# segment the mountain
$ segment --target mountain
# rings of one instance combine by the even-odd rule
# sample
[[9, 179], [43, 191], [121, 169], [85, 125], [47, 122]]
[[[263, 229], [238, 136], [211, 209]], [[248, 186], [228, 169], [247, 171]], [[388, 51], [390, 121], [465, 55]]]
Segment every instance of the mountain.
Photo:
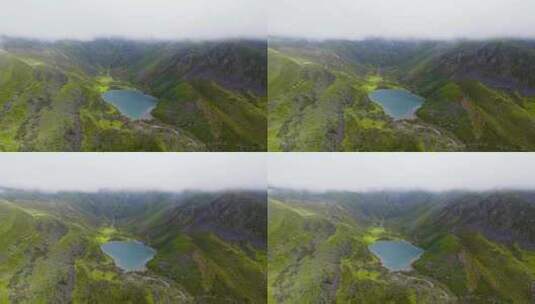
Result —
[[[92, 41], [64, 41], [48, 42], [3, 37], [0, 44], [0, 150], [9, 151], [206, 151], [266, 150], [266, 42], [253, 40], [234, 40], [199, 42], [134, 41], [118, 39], [99, 39]], [[156, 97], [158, 101], [156, 108], [152, 110], [150, 119], [132, 120], [124, 116], [112, 105], [104, 101], [101, 94], [111, 89], [135, 89]]]
[[[330, 302], [367, 303], [532, 303], [534, 296], [532, 286], [535, 279], [535, 232], [532, 228], [535, 206], [535, 193], [531, 191], [503, 191], [481, 192], [458, 191], [438, 193], [421, 191], [399, 192], [394, 191], [372, 192], [343, 192], [307, 193], [273, 188], [269, 195], [268, 220], [268, 242], [270, 250], [268, 256], [268, 303], [321, 303]], [[414, 262], [410, 271], [389, 272], [367, 246], [378, 240], [394, 240], [405, 239], [422, 248], [425, 253]]]
[[[255, 303], [266, 303], [266, 259], [267, 249], [266, 192], [247, 191], [162, 193], [158, 192], [37, 193], [10, 189], [0, 193], [0, 303]], [[125, 272], [119, 269], [99, 246], [111, 240], [139, 240], [156, 250], [156, 254], [145, 271]]]
[[[535, 42], [527, 40], [438, 41], [422, 40], [394, 40], [372, 39], [357, 41], [337, 40], [315, 41], [293, 39], [273, 38], [269, 42], [268, 65], [269, 116], [268, 145], [272, 151], [531, 151], [535, 146], [535, 124], [533, 108], [535, 100], [535, 83], [531, 72], [535, 67]], [[402, 89], [412, 91], [426, 100], [411, 119], [394, 119], [386, 114], [381, 105], [371, 101], [369, 94], [377, 89]]]

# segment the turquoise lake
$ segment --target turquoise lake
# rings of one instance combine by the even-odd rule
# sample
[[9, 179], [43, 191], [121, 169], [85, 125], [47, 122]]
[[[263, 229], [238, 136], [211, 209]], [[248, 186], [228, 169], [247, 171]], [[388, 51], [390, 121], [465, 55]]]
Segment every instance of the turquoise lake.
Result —
[[411, 243], [404, 241], [377, 241], [370, 245], [369, 244], [369, 249], [380, 259], [384, 267], [385, 267], [391, 271], [400, 271], [411, 270], [411, 264], [423, 254], [424, 250], [411, 244]]
[[156, 251], [140, 242], [136, 241], [111, 241], [102, 245], [101, 249], [114, 260], [115, 264], [120, 268], [126, 271], [141, 271], [145, 270], [145, 265], [153, 258], [156, 253]]
[[151, 118], [150, 113], [156, 105], [158, 101], [155, 97], [141, 93], [143, 92], [132, 90], [111, 90], [102, 94], [103, 99], [107, 102], [117, 107], [120, 112], [131, 119], [140, 119]]
[[386, 113], [387, 114], [395, 119], [409, 119], [414, 118], [416, 110], [422, 105], [425, 99], [419, 96], [404, 90], [394, 89], [380, 89], [374, 91], [369, 94], [371, 100], [381, 105]]

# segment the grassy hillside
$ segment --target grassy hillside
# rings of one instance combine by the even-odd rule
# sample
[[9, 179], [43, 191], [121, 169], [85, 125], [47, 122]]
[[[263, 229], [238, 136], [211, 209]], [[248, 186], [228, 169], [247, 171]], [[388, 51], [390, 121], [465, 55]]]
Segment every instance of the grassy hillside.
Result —
[[[75, 193], [45, 194], [9, 191], [0, 200], [0, 303], [223, 303], [262, 303], [266, 301], [265, 195], [255, 192], [170, 194], [162, 193], [101, 193], [89, 194]], [[124, 272], [116, 267], [112, 259], [101, 251], [100, 245], [110, 240], [125, 240], [130, 239], [141, 240], [158, 251], [144, 272]], [[223, 207], [228, 213], [218, 213], [218, 219], [206, 219], [206, 211]], [[198, 212], [185, 217], [193, 208]], [[204, 223], [196, 226], [192, 222]]]
[[360, 75], [340, 70], [334, 70], [328, 66], [310, 61], [306, 58], [298, 58], [275, 49], [270, 49], [268, 66], [269, 108], [269, 125], [268, 142], [270, 151], [391, 151], [395, 150], [412, 151], [459, 149], [459, 144], [430, 126], [393, 120], [385, 114], [382, 108], [369, 99], [368, 93], [379, 87], [389, 88], [397, 86], [375, 74]]
[[[7, 151], [226, 151], [246, 150], [251, 151], [266, 150], [266, 133], [265, 44], [257, 41], [228, 41], [199, 43], [161, 42], [150, 43], [120, 40], [98, 40], [87, 42], [72, 41], [44, 42], [5, 38], [0, 46], [0, 150]], [[101, 94], [107, 90], [123, 88], [138, 89], [156, 97], [159, 101], [151, 119], [132, 120], [120, 114], [118, 110], [103, 100]]]
[[326, 303], [335, 301], [341, 303], [451, 303], [454, 297], [436, 281], [416, 272], [404, 273], [390, 273], [381, 266], [379, 259], [370, 252], [367, 246], [380, 238], [399, 238], [397, 234], [386, 230], [382, 227], [362, 225], [352, 218], [347, 216], [347, 212], [339, 206], [322, 203], [290, 201], [270, 199], [268, 216], [269, 220], [268, 303]]
[[[270, 303], [322, 303], [336, 301], [343, 303], [531, 303], [533, 297], [530, 287], [535, 278], [533, 233], [527, 221], [533, 216], [533, 193], [463, 193], [389, 192], [367, 193], [335, 192], [319, 194], [274, 190], [270, 195], [268, 216], [269, 226], [268, 294]], [[407, 239], [426, 251], [414, 264], [411, 272], [388, 272], [366, 246], [379, 239]]]
[[[535, 143], [535, 117], [533, 111], [535, 84], [528, 71], [535, 63], [535, 44], [529, 41], [488, 41], [466, 42], [368, 40], [358, 41], [305, 41], [273, 38], [270, 42], [268, 69], [269, 119], [268, 141], [270, 151], [456, 151], [460, 150], [479, 151], [532, 151]], [[412, 120], [395, 120], [385, 114], [381, 106], [370, 101], [368, 94], [376, 89], [407, 89], [427, 99]]]

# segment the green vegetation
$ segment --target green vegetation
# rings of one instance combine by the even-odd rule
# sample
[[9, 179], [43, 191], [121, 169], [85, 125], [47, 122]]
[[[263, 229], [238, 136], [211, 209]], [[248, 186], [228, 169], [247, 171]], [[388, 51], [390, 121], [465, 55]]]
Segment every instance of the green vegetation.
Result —
[[173, 97], [159, 103], [153, 114], [157, 118], [168, 124], [175, 125], [187, 130], [204, 142], [209, 144], [210, 149], [226, 151], [230, 149], [245, 150], [260, 150], [265, 148], [266, 123], [261, 123], [265, 118], [265, 101], [250, 95], [238, 95], [211, 82], [193, 82], [191, 83], [182, 83], [172, 90]]
[[457, 149], [456, 142], [438, 135], [433, 128], [425, 125], [394, 121], [383, 112], [382, 108], [368, 98], [368, 93], [378, 87], [387, 87], [396, 88], [395, 84], [387, 82], [377, 75], [371, 74], [362, 77], [355, 73], [336, 70], [326, 65], [314, 64], [309, 62], [301, 64], [290, 55], [269, 49], [268, 82], [270, 106], [269, 115], [268, 147], [270, 151], [389, 151], [396, 150], [411, 151]]
[[290, 199], [273, 199], [269, 201], [268, 215], [269, 223], [268, 242], [269, 246], [268, 279], [268, 303], [323, 303], [336, 301], [338, 303], [448, 303], [449, 296], [444, 289], [435, 285], [431, 287], [427, 284], [422, 284], [420, 275], [412, 272], [407, 274], [390, 273], [382, 267], [379, 260], [369, 251], [367, 246], [378, 238], [391, 238], [396, 237], [382, 227], [363, 225], [348, 215], [348, 211], [338, 206], [308, 201], [298, 201]]
[[[265, 55], [262, 51], [264, 43], [255, 41], [228, 41], [204, 43], [169, 42], [165, 43], [148, 43], [118, 40], [97, 40], [88, 42], [62, 41], [52, 43], [6, 38], [2, 42], [0, 56], [0, 151], [249, 151], [261, 151], [266, 149], [266, 124]], [[150, 120], [130, 120], [102, 99], [101, 94], [110, 89], [122, 89], [135, 88], [157, 97], [159, 102]]]
[[[535, 68], [535, 44], [531, 41], [487, 41], [454, 43], [430, 41], [392, 41], [382, 40], [340, 41], [334, 40], [318, 42], [274, 38], [270, 42], [268, 68], [268, 85], [269, 107], [268, 147], [271, 151], [532, 151], [535, 147], [535, 114], [532, 109], [535, 84], [531, 71]], [[367, 95], [374, 90], [387, 88], [406, 88], [424, 97], [426, 101], [416, 114], [417, 118], [408, 120], [394, 120], [386, 115], [380, 106], [370, 101]]]
[[492, 89], [477, 81], [464, 81], [460, 82], [449, 82], [442, 86], [431, 95], [430, 101], [425, 104], [418, 113], [421, 118], [434, 123], [452, 132], [458, 138], [467, 143], [467, 149], [478, 151], [532, 151], [535, 147], [535, 130], [533, 126], [535, 122], [535, 115], [524, 105], [529, 104], [528, 99], [517, 95], [509, 95], [498, 90]]
[[[533, 242], [535, 234], [528, 222], [535, 215], [534, 192], [507, 193], [503, 192], [473, 193], [380, 192], [372, 193], [331, 192], [316, 194], [273, 189], [270, 193], [268, 217], [269, 224], [268, 303], [323, 303], [327, 302], [352, 303], [531, 303], [533, 299], [531, 287], [535, 277]], [[380, 261], [368, 249], [368, 245], [380, 239], [399, 239], [407, 239], [426, 250], [410, 272], [390, 272], [381, 266]]]
[[[220, 303], [224, 301], [232, 303], [264, 303], [266, 299], [266, 260], [265, 229], [262, 233], [261, 220], [250, 224], [250, 218], [265, 217], [266, 203], [261, 194], [244, 192], [203, 194], [191, 192], [187, 194], [153, 193], [69, 193], [47, 194], [10, 191], [0, 197], [0, 303]], [[124, 272], [115, 266], [113, 260], [102, 252], [100, 246], [108, 240], [139, 239], [153, 247], [158, 252], [144, 272]], [[220, 208], [225, 208], [230, 214], [214, 213]]]

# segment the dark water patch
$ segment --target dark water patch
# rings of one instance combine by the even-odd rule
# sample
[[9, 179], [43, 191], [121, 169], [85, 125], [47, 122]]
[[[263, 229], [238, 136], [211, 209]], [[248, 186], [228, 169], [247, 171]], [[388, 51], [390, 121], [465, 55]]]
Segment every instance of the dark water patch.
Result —
[[101, 249], [114, 260], [115, 264], [120, 268], [126, 271], [141, 271], [145, 270], [145, 265], [153, 258], [156, 253], [156, 251], [150, 247], [146, 246], [142, 243], [138, 241], [111, 241], [101, 245]]
[[419, 96], [404, 90], [396, 89], [380, 89], [374, 91], [369, 94], [371, 100], [381, 105], [386, 113], [387, 114], [395, 119], [410, 119], [415, 117], [416, 110], [421, 107], [425, 99]]
[[378, 256], [384, 266], [391, 271], [407, 271], [412, 269], [411, 264], [419, 258], [424, 251], [420, 248], [415, 246], [408, 242], [400, 240], [390, 241], [377, 241], [368, 246], [371, 252]]
[[118, 108], [121, 113], [132, 119], [142, 119], [151, 118], [150, 113], [157, 104], [158, 100], [154, 97], [135, 90], [111, 90], [101, 94], [104, 100]]

